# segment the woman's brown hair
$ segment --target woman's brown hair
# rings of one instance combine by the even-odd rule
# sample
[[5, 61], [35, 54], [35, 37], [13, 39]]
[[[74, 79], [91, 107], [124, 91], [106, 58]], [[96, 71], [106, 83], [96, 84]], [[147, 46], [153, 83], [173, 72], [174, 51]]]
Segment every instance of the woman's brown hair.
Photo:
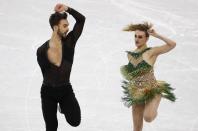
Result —
[[123, 29], [123, 31], [136, 31], [137, 30], [144, 31], [146, 35], [146, 37], [149, 37], [149, 35], [147, 31], [152, 28], [153, 25], [152, 24], [147, 22], [143, 22], [142, 24], [130, 24]]

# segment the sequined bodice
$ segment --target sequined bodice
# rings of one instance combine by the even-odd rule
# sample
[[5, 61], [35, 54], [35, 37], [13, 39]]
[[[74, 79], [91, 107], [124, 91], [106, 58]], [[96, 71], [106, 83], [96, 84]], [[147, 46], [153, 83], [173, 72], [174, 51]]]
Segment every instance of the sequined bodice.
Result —
[[154, 75], [154, 69], [153, 65], [149, 64], [146, 59], [142, 59], [148, 57], [146, 56], [147, 54], [144, 55], [142, 54], [151, 48], [147, 48], [139, 52], [133, 52], [127, 51], [128, 55], [129, 63], [125, 65], [122, 65], [120, 69], [121, 73], [124, 78], [122, 82], [122, 86], [124, 95], [122, 99], [124, 103], [127, 107], [134, 105], [144, 104], [144, 105], [150, 101], [156, 97], [154, 96], [161, 94], [161, 96], [165, 98], [174, 102], [176, 99], [175, 95], [172, 92], [173, 88], [171, 88], [170, 84], [166, 83], [165, 81], [161, 81], [157, 80], [156, 79]]
[[151, 70], [148, 70], [150, 71], [146, 73], [141, 75], [134, 78], [130, 81], [135, 86], [139, 88], [144, 88], [148, 87], [148, 88], [152, 87], [156, 87], [157, 85], [157, 81], [154, 75], [154, 72], [152, 68]]
[[[133, 61], [130, 61], [127, 66], [128, 66], [129, 71], [132, 77], [130, 82], [134, 84], [134, 86], [141, 88], [150, 87], [155, 87], [155, 86], [157, 82], [155, 77], [154, 74], [153, 66], [152, 66], [145, 61], [142, 57], [143, 53], [150, 49], [151, 48], [147, 48], [142, 51], [137, 53], [138, 52], [127, 52], [131, 55], [131, 59], [133, 59]], [[134, 61], [138, 61], [138, 64], [137, 62], [135, 66], [132, 62]]]
[[[155, 87], [157, 82], [155, 77], [154, 74], [153, 66], [152, 66], [149, 64], [144, 60], [143, 61], [142, 54], [151, 48], [147, 48], [142, 51], [137, 53], [138, 52], [134, 52], [126, 51], [131, 55], [131, 59], [130, 59], [128, 64], [122, 67], [121, 70], [122, 73], [130, 83], [137, 87], [141, 88], [146, 87]], [[131, 60], [132, 58], [132, 62]]]

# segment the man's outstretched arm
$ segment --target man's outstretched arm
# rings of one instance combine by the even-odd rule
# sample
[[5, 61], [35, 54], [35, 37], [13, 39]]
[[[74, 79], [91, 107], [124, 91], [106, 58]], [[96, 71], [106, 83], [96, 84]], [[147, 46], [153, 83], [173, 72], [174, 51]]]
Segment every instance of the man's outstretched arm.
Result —
[[80, 13], [74, 9], [69, 7], [66, 11], [67, 12], [73, 16], [75, 18], [76, 22], [74, 26], [72, 31], [74, 36], [75, 41], [77, 41], [77, 40], [80, 36], [82, 32], [84, 26], [85, 20], [85, 16]]
[[54, 9], [56, 12], [61, 12], [65, 11], [72, 15], [76, 21], [76, 22], [71, 32], [70, 33], [72, 34], [74, 42], [76, 42], [80, 36], [82, 32], [84, 26], [85, 20], [85, 16], [80, 13], [74, 9], [70, 7], [63, 4], [57, 4]]

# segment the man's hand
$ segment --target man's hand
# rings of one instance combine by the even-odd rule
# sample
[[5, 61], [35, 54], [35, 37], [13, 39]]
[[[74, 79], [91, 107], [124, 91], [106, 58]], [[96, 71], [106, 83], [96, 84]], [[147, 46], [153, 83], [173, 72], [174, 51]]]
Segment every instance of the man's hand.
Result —
[[69, 7], [63, 4], [60, 3], [56, 4], [56, 5], [54, 9], [55, 12], [62, 12], [67, 11]]

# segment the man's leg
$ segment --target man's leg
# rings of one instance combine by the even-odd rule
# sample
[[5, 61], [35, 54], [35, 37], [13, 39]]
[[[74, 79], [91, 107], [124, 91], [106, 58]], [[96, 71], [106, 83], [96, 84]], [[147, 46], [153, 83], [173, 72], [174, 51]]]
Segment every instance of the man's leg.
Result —
[[60, 104], [60, 107], [63, 114], [64, 114], [67, 121], [70, 125], [75, 127], [79, 125], [81, 121], [81, 114], [80, 107], [74, 93], [72, 91], [72, 93], [65, 95], [62, 100], [61, 100], [59, 104]]
[[42, 108], [43, 116], [45, 121], [46, 127], [46, 131], [57, 131], [58, 126], [57, 113], [57, 102], [48, 96], [42, 94], [41, 103], [42, 101]]

